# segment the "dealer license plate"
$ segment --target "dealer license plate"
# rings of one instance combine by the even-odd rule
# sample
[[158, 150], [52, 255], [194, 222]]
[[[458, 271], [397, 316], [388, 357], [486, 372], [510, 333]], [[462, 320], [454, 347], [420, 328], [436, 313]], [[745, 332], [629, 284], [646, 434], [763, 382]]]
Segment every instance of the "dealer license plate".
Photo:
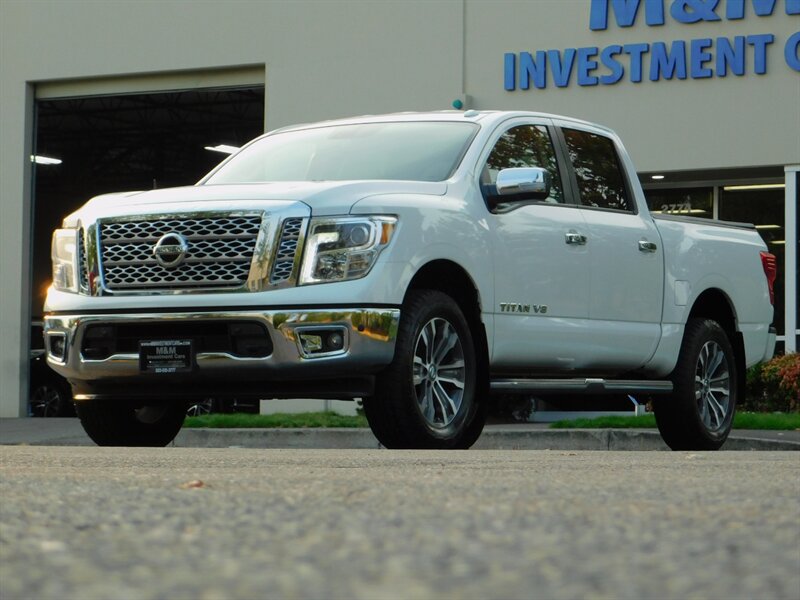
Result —
[[140, 370], [144, 372], [165, 374], [191, 371], [193, 363], [193, 348], [191, 340], [144, 340], [139, 343]]

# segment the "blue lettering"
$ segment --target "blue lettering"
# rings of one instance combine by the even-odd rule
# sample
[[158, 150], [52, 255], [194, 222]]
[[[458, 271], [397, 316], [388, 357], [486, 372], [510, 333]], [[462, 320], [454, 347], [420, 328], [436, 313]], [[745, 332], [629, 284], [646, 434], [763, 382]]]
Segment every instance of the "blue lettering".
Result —
[[[613, 11], [618, 27], [629, 27], [633, 25], [636, 19], [641, 0], [592, 0], [590, 11], [590, 30], [606, 30], [608, 26], [609, 5]], [[664, 25], [665, 21], [663, 0], [645, 0], [645, 18], [647, 26], [655, 26]]]
[[569, 83], [573, 66], [575, 59], [576, 51], [573, 47], [563, 50], [563, 63], [562, 57], [558, 50], [548, 50], [547, 55], [553, 77], [553, 81], [557, 87], [566, 87]]
[[643, 54], [647, 53], [649, 49], [649, 44], [645, 43], [641, 43], [637, 44], [627, 44], [623, 46], [623, 51], [631, 56], [630, 64], [631, 82], [638, 83], [642, 81], [642, 74], [643, 70], [642, 65], [642, 58]]
[[[746, 0], [727, 0], [726, 7], [726, 18], [730, 20], [739, 20], [745, 18], [745, 10]], [[758, 16], [771, 16], [774, 11], [776, 0], [750, 0], [752, 4], [754, 13]], [[793, 15], [800, 14], [800, 0], [785, 0], [785, 11], [787, 15]]]
[[614, 58], [615, 55], [622, 53], [623, 49], [621, 45], [612, 45], [603, 49], [601, 56], [602, 64], [610, 70], [612, 74], [601, 76], [600, 81], [603, 85], [615, 84], [621, 80], [624, 75], [624, 69], [621, 63]]
[[651, 52], [650, 73], [650, 81], [657, 81], [663, 77], [663, 79], [671, 79], [676, 76], [679, 79], [686, 79], [686, 50], [684, 41], [674, 41], [668, 53], [664, 42], [655, 42], [652, 46]]
[[[590, 30], [608, 30], [609, 12], [613, 12], [618, 27], [632, 27], [635, 23], [643, 0], [591, 0], [590, 13]], [[701, 21], [719, 21], [720, 17], [715, 13], [720, 0], [673, 0], [670, 10], [672, 17], [682, 23], [695, 23]], [[645, 21], [648, 26], [659, 26], [665, 24], [664, 0], [644, 0], [645, 10]], [[749, 0], [726, 0], [725, 17], [730, 20], [742, 20], [745, 16], [745, 6]], [[773, 15], [776, 0], [750, 0], [755, 15], [763, 17]], [[785, 11], [787, 15], [800, 15], [800, 0], [785, 0]]]
[[670, 13], [673, 18], [678, 21], [686, 24], [695, 23], [701, 21], [719, 21], [720, 18], [715, 11], [720, 0], [674, 0], [670, 8]]
[[784, 54], [787, 65], [794, 70], [800, 72], [800, 31], [795, 33], [788, 39], [784, 49]]
[[705, 50], [713, 45], [713, 41], [707, 37], [703, 39], [696, 39], [691, 41], [690, 63], [691, 65], [691, 77], [696, 79], [712, 77], [713, 73], [712, 69], [704, 66], [705, 64], [713, 59], [713, 55]]
[[[726, 8], [726, 17], [730, 20], [744, 19], [745, 9], [745, 0], [728, 0]], [[768, 16], [772, 15], [775, 6], [776, 0], [751, 0], [755, 14], [759, 16]], [[788, 11], [788, 2], [787, 4], [787, 13]]]
[[733, 40], [733, 46], [731, 40], [723, 37], [717, 38], [716, 73], [717, 77], [726, 77], [729, 69], [734, 75], [741, 76], [745, 74], [745, 36], [736, 36]]
[[754, 47], [754, 72], [757, 74], [766, 74], [766, 63], [767, 45], [768, 45], [774, 42], [774, 35], [770, 34], [748, 35], [746, 39], [747, 44]]
[[543, 51], [537, 51], [535, 60], [530, 53], [526, 52], [520, 53], [520, 88], [524, 90], [529, 90], [531, 78], [536, 88], [541, 89], [546, 88], [546, 53]]
[[597, 76], [591, 75], [590, 72], [595, 70], [599, 67], [597, 60], [592, 60], [598, 55], [598, 47], [586, 47], [584, 48], [579, 48], [577, 52], [578, 60], [578, 75], [577, 80], [579, 86], [591, 86], [598, 85], [599, 80]]
[[508, 91], [513, 91], [516, 87], [516, 81], [515, 77], [516, 71], [515, 65], [516, 61], [516, 55], [513, 53], [504, 53], [504, 88]]

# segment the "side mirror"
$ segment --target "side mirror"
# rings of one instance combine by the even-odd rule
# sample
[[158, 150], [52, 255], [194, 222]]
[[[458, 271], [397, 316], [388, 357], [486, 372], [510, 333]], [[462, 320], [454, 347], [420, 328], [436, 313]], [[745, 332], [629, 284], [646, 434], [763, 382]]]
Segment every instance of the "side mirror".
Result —
[[551, 183], [550, 173], [545, 169], [536, 167], [528, 168], [509, 168], [501, 170], [498, 174], [496, 184], [496, 195], [491, 199], [493, 204], [529, 200], [544, 200], [550, 195]]

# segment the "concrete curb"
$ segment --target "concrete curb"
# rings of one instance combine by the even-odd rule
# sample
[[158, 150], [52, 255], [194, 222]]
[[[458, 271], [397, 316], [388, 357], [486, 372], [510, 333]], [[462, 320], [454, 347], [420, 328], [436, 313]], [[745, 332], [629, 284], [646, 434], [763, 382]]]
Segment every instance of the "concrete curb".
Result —
[[[516, 428], [494, 428], [485, 431], [473, 448], [479, 450], [569, 450], [668, 451], [658, 432], [647, 430], [583, 429], [551, 430], [527, 430]], [[179, 433], [173, 445], [177, 447], [212, 448], [238, 447], [249, 448], [294, 448], [345, 449], [353, 448], [376, 449], [381, 447], [369, 429], [192, 429], [186, 428]], [[733, 435], [728, 440], [722, 450], [735, 451], [759, 450], [764, 451], [800, 451], [800, 442], [751, 438], [745, 436]]]
[[[536, 424], [487, 425], [474, 448], [488, 450], [626, 450], [643, 451], [668, 450], [658, 432], [652, 429], [549, 429], [545, 426]], [[237, 447], [264, 448], [374, 449], [381, 447], [368, 428], [350, 429], [197, 429], [183, 428], [172, 445], [178, 447], [213, 448]], [[94, 446], [84, 432], [78, 419], [0, 419], [0, 445]], [[778, 432], [735, 430], [724, 445], [723, 450], [781, 450], [800, 451], [800, 431]]]

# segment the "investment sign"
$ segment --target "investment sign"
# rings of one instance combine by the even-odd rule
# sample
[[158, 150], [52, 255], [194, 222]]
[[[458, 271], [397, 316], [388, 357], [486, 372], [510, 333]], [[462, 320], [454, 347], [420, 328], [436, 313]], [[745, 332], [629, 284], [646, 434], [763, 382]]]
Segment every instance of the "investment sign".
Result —
[[[745, 75], [750, 71], [759, 75], [767, 74], [770, 55], [781, 51], [786, 67], [800, 73], [800, 30], [783, 40], [778, 40], [773, 33], [756, 33], [731, 37], [683, 39], [645, 43], [613, 44], [576, 48], [538, 50], [531, 52], [508, 53], [504, 54], [504, 85], [506, 90], [555, 87], [567, 87], [572, 83], [582, 86], [611, 85], [624, 81], [639, 83], [646, 79], [650, 81], [697, 79]], [[690, 25], [701, 22], [735, 21], [754, 16], [758, 18], [771, 16], [776, 10], [796, 18], [800, 13], [800, 0], [783, 0], [782, 10], [777, 0], [728, 0], [724, 4], [715, 0], [590, 0], [589, 29], [593, 31], [607, 31], [611, 16], [619, 27], [631, 27], [643, 18], [647, 27], [663, 26], [670, 19], [679, 24]]]

